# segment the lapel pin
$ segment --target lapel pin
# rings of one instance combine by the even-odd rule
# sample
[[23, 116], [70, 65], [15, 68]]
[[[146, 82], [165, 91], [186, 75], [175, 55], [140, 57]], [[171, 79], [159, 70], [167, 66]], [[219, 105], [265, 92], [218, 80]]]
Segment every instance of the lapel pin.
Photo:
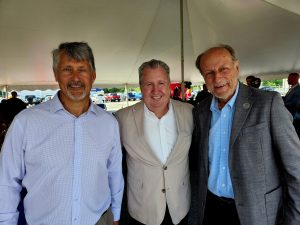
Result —
[[246, 103], [244, 103], [243, 106], [244, 109], [249, 109], [250, 105], [248, 102]]

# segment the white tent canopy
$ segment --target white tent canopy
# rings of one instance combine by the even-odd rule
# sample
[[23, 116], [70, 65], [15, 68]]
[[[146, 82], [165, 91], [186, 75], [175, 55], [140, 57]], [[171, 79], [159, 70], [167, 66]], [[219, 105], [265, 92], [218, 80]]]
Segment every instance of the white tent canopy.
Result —
[[[163, 60], [171, 67], [171, 81], [181, 81], [180, 52], [180, 0], [41, 0], [0, 0], [0, 86], [6, 86], [10, 89], [20, 89], [53, 88], [57, 87], [53, 76], [52, 67], [51, 51], [62, 42], [81, 41], [88, 42], [94, 51], [97, 73], [96, 86], [100, 87], [124, 85], [136, 85], [138, 81], [137, 69], [142, 62], [154, 58]], [[264, 79], [281, 78], [286, 77], [289, 72], [300, 71], [300, 0], [184, 0], [184, 72], [185, 80], [195, 83], [202, 81], [202, 77], [196, 69], [194, 63], [196, 56], [202, 51], [213, 45], [223, 43], [232, 45], [237, 51], [241, 64], [241, 77], [253, 74]]]

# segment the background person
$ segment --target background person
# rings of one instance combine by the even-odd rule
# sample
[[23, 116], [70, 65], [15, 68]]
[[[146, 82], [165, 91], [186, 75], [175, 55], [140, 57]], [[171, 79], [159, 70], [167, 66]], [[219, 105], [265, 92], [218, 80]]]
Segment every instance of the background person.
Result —
[[251, 85], [249, 85], [255, 88], [259, 88], [261, 84], [261, 79], [257, 77], [256, 77], [251, 81]]
[[283, 223], [287, 225], [295, 225], [300, 224], [300, 143], [292, 124], [290, 116], [284, 106], [280, 95], [276, 92], [266, 92], [258, 89], [250, 88], [238, 81], [239, 71], [239, 62], [232, 47], [224, 44], [207, 50], [197, 57], [196, 66], [200, 71], [210, 92], [213, 96], [204, 100], [194, 108], [193, 112], [195, 127], [193, 139], [198, 161], [196, 167], [198, 183], [199, 205], [197, 210], [199, 214], [198, 224], [207, 225], [225, 224], [236, 225], [240, 224], [245, 225], [273, 225]]
[[252, 86], [251, 83], [252, 85], [252, 81], [256, 78], [254, 77], [256, 76], [250, 75], [246, 77], [246, 83], [248, 86]]
[[7, 99], [4, 105], [5, 120], [7, 121], [8, 125], [9, 127], [9, 125], [17, 114], [26, 108], [26, 103], [24, 102], [16, 96], [18, 95], [16, 91], [12, 91], [11, 94], [11, 98]]
[[190, 191], [189, 168], [188, 156], [191, 140], [193, 126], [192, 115], [192, 105], [178, 101], [170, 99], [170, 78], [168, 65], [161, 61], [154, 59], [142, 64], [139, 69], [139, 81], [143, 99], [142, 101], [132, 106], [117, 111], [116, 115], [120, 124], [121, 136], [122, 142], [126, 151], [127, 173], [127, 187], [128, 209], [132, 220], [127, 224], [134, 225], [146, 224], [149, 225], [171, 225], [176, 224], [183, 225], [187, 225], [188, 221], [187, 215], [190, 207], [190, 201], [191, 195]]
[[17, 207], [20, 199], [19, 195], [22, 187], [26, 188], [28, 192], [24, 200], [25, 215], [28, 224], [33, 225], [45, 224], [50, 225], [92, 225], [96, 224], [117, 225], [120, 215], [121, 202], [123, 193], [122, 158], [118, 123], [113, 116], [92, 103], [89, 97], [92, 85], [96, 77], [96, 73], [93, 54], [91, 48], [84, 42], [61, 43], [58, 48], [53, 51], [53, 67], [55, 78], [59, 85], [60, 90], [53, 99], [24, 111], [16, 116], [7, 133], [0, 156], [0, 225], [16, 225], [18, 218]]
[[195, 99], [195, 104], [193, 105], [196, 105], [200, 103], [201, 101], [210, 96], [211, 96], [211, 92], [210, 94], [207, 88], [206, 84], [203, 84], [203, 89], [200, 91], [198, 93]]
[[288, 77], [288, 83], [290, 86], [290, 88], [284, 98], [284, 103], [286, 107], [292, 115], [293, 117], [293, 123], [299, 138], [300, 138], [300, 91], [299, 78], [299, 74], [297, 73], [290, 73]]

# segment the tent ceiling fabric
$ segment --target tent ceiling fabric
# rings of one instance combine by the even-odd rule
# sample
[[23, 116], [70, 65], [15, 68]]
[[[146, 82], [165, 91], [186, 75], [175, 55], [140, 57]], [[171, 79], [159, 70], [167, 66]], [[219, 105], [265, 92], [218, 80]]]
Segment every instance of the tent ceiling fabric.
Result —
[[[138, 76], [137, 69], [142, 62], [154, 58], [163, 60], [171, 67], [171, 81], [181, 81], [179, 0], [60, 0], [0, 0], [0, 85], [7, 85], [11, 87], [48, 87], [56, 84], [52, 70], [51, 52], [60, 42], [83, 41], [88, 42], [94, 51], [97, 73], [95, 86], [107, 86], [128, 84], [135, 86], [138, 82]], [[184, 33], [185, 79], [196, 83], [202, 81], [202, 77], [195, 68], [194, 63], [196, 56], [201, 52], [215, 44], [226, 43], [232, 45], [237, 51], [241, 64], [241, 76], [256, 75], [265, 79], [286, 77], [289, 71], [300, 71], [300, 13], [299, 0], [254, 0], [250, 1], [240, 0], [184, 0]]]

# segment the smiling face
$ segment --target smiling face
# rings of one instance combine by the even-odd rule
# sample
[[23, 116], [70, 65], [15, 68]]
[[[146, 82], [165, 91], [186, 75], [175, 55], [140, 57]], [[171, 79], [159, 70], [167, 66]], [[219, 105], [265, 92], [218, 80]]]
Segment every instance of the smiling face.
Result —
[[68, 107], [75, 103], [81, 103], [85, 104], [89, 102], [89, 94], [93, 83], [96, 77], [96, 73], [92, 70], [88, 61], [77, 61], [73, 59], [63, 52], [60, 52], [60, 58], [59, 63], [56, 70], [54, 71], [56, 80], [59, 84], [60, 88], [60, 99], [63, 104]]
[[143, 100], [149, 110], [153, 112], [159, 118], [161, 118], [168, 110], [168, 106], [170, 99], [170, 82], [168, 78], [168, 76], [163, 68], [159, 67], [155, 68], [146, 68], [144, 69], [143, 74], [140, 85], [141, 90], [143, 98]]
[[219, 106], [224, 106], [231, 98], [233, 96], [238, 83], [239, 68], [239, 64], [238, 60], [234, 60], [230, 54], [226, 49], [222, 48], [213, 48], [205, 53], [201, 58], [200, 65], [201, 71], [208, 89], [219, 101]]

